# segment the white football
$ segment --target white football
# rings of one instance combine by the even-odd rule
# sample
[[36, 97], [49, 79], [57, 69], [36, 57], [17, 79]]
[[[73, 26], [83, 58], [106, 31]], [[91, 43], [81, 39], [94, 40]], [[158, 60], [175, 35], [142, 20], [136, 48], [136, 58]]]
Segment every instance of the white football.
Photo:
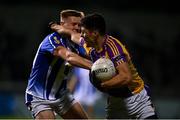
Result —
[[114, 65], [112, 61], [110, 59], [106, 58], [100, 58], [94, 62], [91, 69], [91, 72], [94, 72], [96, 78], [101, 81], [105, 81], [110, 79], [116, 74], [116, 70]]

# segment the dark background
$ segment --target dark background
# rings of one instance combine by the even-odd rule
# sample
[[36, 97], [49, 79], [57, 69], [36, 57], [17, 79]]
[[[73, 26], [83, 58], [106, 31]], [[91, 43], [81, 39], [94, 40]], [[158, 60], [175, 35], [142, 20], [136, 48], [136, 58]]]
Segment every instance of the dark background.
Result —
[[[60, 11], [64, 9], [74, 9], [84, 11], [85, 14], [96, 12], [100, 13], [105, 17], [107, 24], [107, 32], [112, 35], [120, 39], [124, 43], [131, 54], [133, 62], [144, 80], [152, 88], [152, 97], [157, 108], [160, 118], [180, 118], [180, 105], [179, 101], [180, 97], [180, 86], [179, 88], [180, 81], [179, 76], [180, 72], [179, 68], [180, 66], [179, 61], [180, 51], [178, 48], [180, 44], [180, 10], [177, 2], [171, 1], [145, 1], [147, 2], [137, 1], [123, 0], [117, 1], [113, 0], [109, 1], [99, 0], [48, 0], [25, 0], [14, 0], [16, 1], [7, 0], [0, 2], [0, 104], [2, 104], [0, 108], [0, 116], [5, 117], [10, 116], [17, 117], [29, 117], [29, 116], [24, 105], [24, 94], [33, 59], [40, 43], [46, 35], [52, 31], [48, 27], [48, 23], [51, 21], [58, 21]], [[5, 102], [5, 104], [1, 103]]]

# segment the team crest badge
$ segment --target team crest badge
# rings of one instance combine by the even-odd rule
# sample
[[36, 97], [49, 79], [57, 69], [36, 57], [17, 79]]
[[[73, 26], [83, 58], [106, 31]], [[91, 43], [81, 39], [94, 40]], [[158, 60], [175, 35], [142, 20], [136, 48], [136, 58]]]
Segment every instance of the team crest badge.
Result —
[[53, 37], [54, 41], [56, 44], [60, 44], [60, 41], [56, 38], [58, 37]]

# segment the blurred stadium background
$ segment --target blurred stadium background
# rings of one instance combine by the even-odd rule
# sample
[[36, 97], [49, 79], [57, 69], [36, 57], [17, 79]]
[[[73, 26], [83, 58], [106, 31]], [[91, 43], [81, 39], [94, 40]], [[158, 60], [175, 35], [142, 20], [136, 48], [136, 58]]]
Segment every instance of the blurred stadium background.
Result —
[[[179, 65], [180, 57], [180, 50], [178, 49], [180, 44], [180, 12], [178, 9], [178, 4], [172, 1], [155, 2], [151, 1], [142, 2], [126, 0], [122, 1], [114, 0], [109, 1], [99, 0], [41, 0], [25, 0], [27, 1], [19, 0], [14, 1], [8, 0], [0, 2], [0, 81], [0, 118], [31, 118], [31, 116], [24, 104], [24, 93], [26, 86], [33, 59], [39, 44], [47, 34], [51, 32], [47, 27], [49, 22], [53, 20], [58, 21], [59, 17], [59, 12], [64, 9], [75, 9], [84, 11], [86, 15], [94, 12], [98, 12], [104, 15], [107, 22], [108, 33], [122, 40], [126, 45], [132, 55], [132, 58], [139, 72], [150, 86], [152, 90], [152, 96], [160, 118], [180, 118], [180, 86], [179, 88], [180, 80], [179, 76], [180, 72], [180, 63]], [[104, 118], [105, 113], [104, 110], [104, 106], [106, 103], [104, 96], [102, 99], [98, 101], [95, 107], [97, 117]]]

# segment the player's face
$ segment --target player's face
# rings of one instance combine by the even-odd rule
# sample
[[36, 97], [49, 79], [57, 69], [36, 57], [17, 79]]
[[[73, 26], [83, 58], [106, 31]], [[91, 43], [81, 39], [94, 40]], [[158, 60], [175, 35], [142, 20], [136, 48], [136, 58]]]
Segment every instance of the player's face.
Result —
[[63, 20], [65, 21], [61, 22], [61, 26], [62, 25], [66, 28], [71, 30], [75, 32], [80, 32], [80, 23], [81, 17], [70, 16], [67, 18]]
[[93, 31], [90, 31], [84, 27], [81, 27], [81, 37], [83, 37], [87, 45], [87, 47], [92, 47], [96, 46], [97, 43], [95, 42], [97, 38], [97, 37], [94, 33]]

